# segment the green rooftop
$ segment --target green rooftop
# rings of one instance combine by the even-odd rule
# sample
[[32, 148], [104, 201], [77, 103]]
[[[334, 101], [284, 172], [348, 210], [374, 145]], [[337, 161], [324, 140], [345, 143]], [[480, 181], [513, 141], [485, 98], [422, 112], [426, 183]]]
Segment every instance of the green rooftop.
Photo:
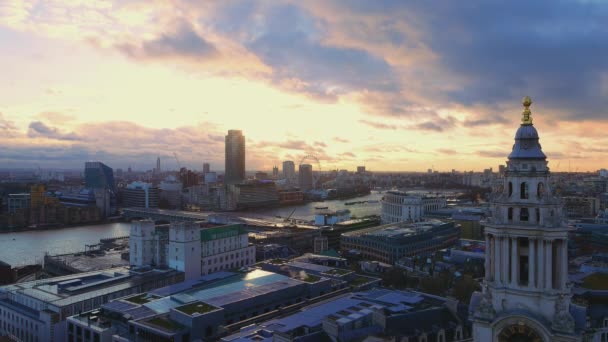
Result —
[[324, 272], [324, 274], [333, 275], [344, 275], [353, 272], [352, 270], [348, 270], [336, 268]]
[[192, 303], [181, 306], [176, 308], [176, 310], [180, 311], [189, 315], [200, 314], [201, 314], [215, 310], [220, 309], [216, 307], [203, 302], [198, 301]]
[[308, 274], [307, 274], [303, 276], [298, 276], [297, 279], [303, 281], [307, 282], [312, 283], [319, 281], [321, 278], [317, 276]]
[[151, 319], [146, 322], [144, 322], [171, 332], [178, 331], [184, 328], [182, 325], [175, 321], [174, 321], [168, 317], [159, 316]]
[[247, 233], [241, 224], [232, 224], [234, 225], [229, 225], [211, 228], [200, 230], [200, 237], [202, 242], [239, 236]]
[[148, 293], [144, 293], [131, 297], [123, 299], [132, 303], [142, 305], [154, 300], [160, 298], [159, 296], [151, 295], [146, 294]]

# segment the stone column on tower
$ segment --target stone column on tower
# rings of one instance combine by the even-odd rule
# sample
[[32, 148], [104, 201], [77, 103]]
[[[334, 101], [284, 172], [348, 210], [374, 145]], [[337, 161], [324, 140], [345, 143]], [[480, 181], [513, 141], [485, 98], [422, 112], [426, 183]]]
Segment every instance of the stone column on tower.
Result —
[[528, 271], [528, 287], [530, 288], [534, 288], [536, 287], [536, 283], [535, 279], [536, 275], [536, 270], [535, 266], [536, 262], [536, 251], [535, 247], [536, 239], [534, 238], [529, 238], [528, 259], [529, 270]]
[[510, 238], [511, 242], [511, 284], [515, 286], [519, 286], [519, 273], [518, 266], [519, 262], [518, 251], [518, 242], [517, 237]]
[[494, 281], [499, 283], [502, 281], [501, 276], [501, 271], [500, 262], [501, 258], [500, 255], [501, 237], [499, 236], [494, 235], [493, 237], [493, 241], [492, 245], [494, 253], [493, 267], [494, 269]]
[[485, 236], [485, 254], [486, 254], [484, 266], [485, 266], [485, 279], [486, 281], [490, 281], [492, 272], [491, 267], [491, 258], [490, 251], [492, 250], [490, 247], [490, 234], [486, 233]]
[[545, 288], [548, 289], [552, 289], [553, 287], [553, 276], [552, 272], [553, 266], [552, 268], [553, 262], [552, 247], [553, 241], [551, 240], [547, 240], [546, 243], [545, 250], [546, 254], [545, 281]]

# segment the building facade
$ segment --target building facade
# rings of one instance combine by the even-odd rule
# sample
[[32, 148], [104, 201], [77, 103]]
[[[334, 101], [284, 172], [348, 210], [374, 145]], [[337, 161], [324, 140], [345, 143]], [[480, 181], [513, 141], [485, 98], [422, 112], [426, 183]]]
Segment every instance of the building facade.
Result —
[[20, 210], [24, 210], [30, 206], [30, 201], [31, 201], [29, 193], [20, 193], [18, 194], [9, 194], [7, 203], [8, 213], [13, 214]]
[[110, 167], [100, 162], [85, 162], [85, 187], [94, 189], [101, 188], [107, 188], [111, 190], [115, 190], [115, 185], [113, 171]]
[[224, 183], [229, 184], [233, 184], [241, 182], [246, 179], [245, 170], [245, 138], [241, 130], [229, 130], [227, 135], [225, 137], [225, 170]]
[[562, 202], [552, 191], [546, 157], [541, 148], [538, 134], [532, 123], [529, 107], [532, 103], [528, 96], [523, 99], [524, 108], [522, 122], [515, 136], [515, 143], [508, 159], [504, 179], [504, 185], [493, 194], [492, 207], [492, 217], [486, 222], [485, 231], [486, 257], [483, 293], [474, 295], [470, 305], [474, 308], [474, 341], [581, 341], [580, 326], [573, 317], [585, 317], [584, 308], [570, 304], [571, 292], [568, 284], [568, 261], [567, 248], [569, 228], [563, 224]]
[[301, 189], [301, 190], [306, 191], [313, 189], [314, 185], [313, 176], [313, 172], [312, 165], [308, 164], [301, 164], [299, 167], [299, 185]]
[[160, 196], [160, 190], [158, 187], [154, 187], [152, 184], [143, 182], [134, 182], [126, 186], [126, 188], [122, 190], [123, 206], [128, 207], [158, 208], [159, 204]]
[[202, 261], [200, 274], [205, 275], [215, 272], [225, 270], [229, 270], [245, 266], [253, 265], [255, 262], [255, 246], [249, 244], [248, 239], [248, 234], [241, 225], [230, 225], [219, 227], [206, 229], [201, 231], [200, 236], [200, 240]]
[[386, 224], [405, 221], [414, 222], [419, 221], [429, 212], [447, 207], [447, 201], [445, 197], [411, 194], [401, 191], [387, 191], [381, 201], [382, 209], [381, 214], [382, 222]]
[[152, 220], [142, 220], [132, 222], [129, 241], [130, 251], [130, 264], [139, 267], [151, 265], [163, 265], [184, 272], [186, 278], [190, 279], [220, 271], [224, 271], [251, 265], [255, 263], [255, 246], [249, 244], [247, 231], [240, 225], [230, 225], [211, 227], [201, 227], [199, 223], [193, 222], [174, 222], [169, 225], [156, 226]]
[[275, 206], [279, 204], [279, 194], [275, 183], [271, 181], [247, 181], [247, 182], [236, 184], [230, 184], [225, 186], [225, 197], [224, 210], [240, 210], [253, 208]]
[[283, 178], [287, 179], [288, 181], [291, 180], [295, 179], [295, 163], [292, 161], [283, 161], [282, 166]]
[[342, 234], [341, 238], [340, 249], [345, 253], [356, 251], [365, 259], [380, 261], [389, 264], [394, 264], [397, 260], [409, 256], [436, 251], [454, 245], [459, 237], [459, 227], [452, 222], [447, 222], [436, 220], [422, 222], [390, 224]]
[[[10, 334], [20, 341], [58, 342], [67, 340], [66, 331], [66, 317], [85, 311], [93, 310], [113, 299], [129, 295], [143, 292], [170, 285], [184, 280], [183, 274], [172, 270], [140, 270], [124, 268], [114, 268], [108, 270], [83, 273], [22, 283], [0, 287], [0, 336]], [[94, 342], [94, 336], [89, 341]]]

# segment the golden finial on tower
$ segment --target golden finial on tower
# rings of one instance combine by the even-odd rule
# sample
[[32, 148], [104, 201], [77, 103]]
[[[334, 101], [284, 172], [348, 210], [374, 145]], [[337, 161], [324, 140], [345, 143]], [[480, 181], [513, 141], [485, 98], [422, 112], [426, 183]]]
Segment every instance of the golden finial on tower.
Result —
[[524, 109], [522, 113], [523, 117], [522, 118], [522, 125], [532, 125], [532, 123], [531, 112], [529, 108], [532, 104], [532, 100], [529, 96], [525, 96], [522, 101], [522, 103], [524, 107]]

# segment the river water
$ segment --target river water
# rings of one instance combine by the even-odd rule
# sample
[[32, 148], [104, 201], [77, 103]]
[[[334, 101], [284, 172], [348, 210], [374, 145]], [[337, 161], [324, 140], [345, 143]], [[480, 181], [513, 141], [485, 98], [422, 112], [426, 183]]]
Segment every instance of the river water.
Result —
[[[51, 230], [4, 233], [0, 234], [0, 260], [15, 266], [37, 263], [41, 262], [45, 253], [56, 254], [79, 252], [85, 250], [85, 245], [98, 243], [101, 238], [129, 235], [130, 223], [108, 223], [104, 224], [56, 229]], [[254, 212], [261, 215], [288, 217], [293, 212], [293, 218], [308, 220], [314, 220], [315, 207], [326, 207], [330, 210], [350, 209], [352, 216], [361, 217], [367, 215], [380, 214], [380, 206], [379, 199], [383, 196], [375, 192], [369, 195], [347, 200], [334, 200], [322, 202], [313, 202], [295, 206], [291, 206], [260, 210]], [[362, 203], [350, 205], [345, 205], [346, 202], [361, 202], [363, 201], [372, 201], [372, 203]]]

